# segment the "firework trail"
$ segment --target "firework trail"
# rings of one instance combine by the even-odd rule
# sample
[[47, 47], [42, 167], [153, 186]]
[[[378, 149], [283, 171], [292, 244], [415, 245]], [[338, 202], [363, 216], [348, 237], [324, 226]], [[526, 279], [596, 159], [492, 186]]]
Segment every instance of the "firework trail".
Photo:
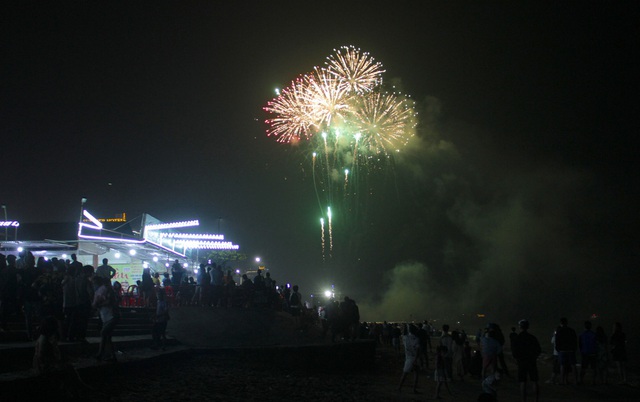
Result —
[[325, 260], [325, 233], [324, 218], [320, 218], [321, 232], [321, 236], [322, 254], [322, 258], [324, 262]]
[[329, 243], [329, 256], [332, 257], [333, 249], [333, 240], [332, 221], [332, 217], [331, 208], [330, 205], [327, 209], [328, 223]]

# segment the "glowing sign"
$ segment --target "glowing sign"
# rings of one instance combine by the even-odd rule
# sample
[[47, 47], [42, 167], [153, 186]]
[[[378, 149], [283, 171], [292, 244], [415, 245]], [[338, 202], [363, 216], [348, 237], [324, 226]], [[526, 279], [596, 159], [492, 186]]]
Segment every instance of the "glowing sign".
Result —
[[20, 225], [18, 221], [0, 221], [0, 227], [19, 227]]
[[[123, 222], [127, 222], [126, 215], [127, 214], [123, 212], [122, 214], [118, 214], [113, 218], [96, 218], [98, 221], [103, 222], [110, 222], [108, 223], [114, 222], [118, 223]], [[89, 221], [87, 220], [83, 220], [83, 222]]]

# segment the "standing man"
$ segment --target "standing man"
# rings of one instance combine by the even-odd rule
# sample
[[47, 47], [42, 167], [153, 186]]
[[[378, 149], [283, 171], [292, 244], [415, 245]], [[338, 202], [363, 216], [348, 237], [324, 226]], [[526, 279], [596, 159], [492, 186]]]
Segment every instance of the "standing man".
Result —
[[533, 384], [533, 389], [535, 396], [535, 401], [539, 400], [538, 372], [537, 367], [537, 359], [541, 352], [541, 348], [537, 338], [528, 332], [529, 326], [528, 320], [524, 319], [519, 322], [520, 333], [514, 339], [512, 349], [512, 353], [517, 362], [518, 370], [518, 380], [520, 383], [522, 402], [527, 401], [527, 389], [526, 391], [527, 378], [529, 378]]
[[442, 333], [440, 338], [439, 345], [447, 348], [445, 352], [444, 359], [444, 366], [446, 373], [447, 378], [451, 379], [453, 372], [453, 339], [449, 331], [450, 326], [447, 324], [442, 325]]
[[116, 270], [108, 264], [108, 260], [109, 259], [105, 258], [102, 260], [103, 264], [96, 269], [96, 271], [95, 275], [106, 279], [109, 279], [109, 283], [112, 278], [116, 275]]
[[182, 278], [183, 274], [184, 271], [182, 266], [177, 259], [176, 259], [172, 265], [171, 269], [172, 277], [172, 284], [175, 288], [175, 292], [177, 293], [182, 282]]
[[598, 347], [595, 333], [591, 329], [593, 324], [589, 321], [585, 321], [584, 326], [585, 330], [579, 335], [579, 344], [581, 356], [580, 383], [583, 383], [587, 369], [591, 368], [593, 372], [592, 383], [595, 384], [597, 371], [597, 363]]
[[572, 369], [575, 375], [576, 385], [579, 381], [578, 373], [576, 369], [576, 352], [578, 344], [577, 335], [574, 329], [568, 327], [568, 323], [567, 318], [563, 317], [560, 321], [561, 324], [556, 331], [556, 349], [558, 352], [560, 366], [561, 380], [561, 384], [568, 384], [568, 379], [569, 369]]
[[76, 270], [77, 274], [81, 272], [83, 268], [83, 264], [77, 260], [77, 256], [74, 252], [74, 254], [71, 254], [71, 261], [70, 266], [74, 266]]

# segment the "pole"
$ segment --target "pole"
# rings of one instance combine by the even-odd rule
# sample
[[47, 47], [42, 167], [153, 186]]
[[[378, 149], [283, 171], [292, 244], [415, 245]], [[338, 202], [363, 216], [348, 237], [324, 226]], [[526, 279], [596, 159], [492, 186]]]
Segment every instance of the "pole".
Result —
[[80, 211], [79, 222], [77, 223], [82, 223], [83, 219], [82, 217], [83, 217], [84, 204], [86, 203], [87, 199], [88, 198], [82, 197], [81, 200], [81, 206]]
[[[2, 207], [2, 208], [4, 211], [4, 220], [6, 223], [7, 219], [7, 206], [3, 204]], [[5, 236], [4, 241], [8, 241], [8, 228], [9, 227], [5, 226]]]

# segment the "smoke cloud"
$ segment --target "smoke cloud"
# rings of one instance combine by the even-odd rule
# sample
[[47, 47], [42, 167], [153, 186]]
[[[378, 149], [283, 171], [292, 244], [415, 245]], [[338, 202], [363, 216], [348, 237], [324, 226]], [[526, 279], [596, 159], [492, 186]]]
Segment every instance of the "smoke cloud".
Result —
[[[379, 229], [367, 231], [365, 244], [377, 244], [381, 252], [370, 258], [364, 256], [359, 270], [344, 276], [361, 290], [358, 295], [363, 319], [399, 321], [433, 319], [467, 323], [472, 327], [491, 321], [512, 324], [524, 316], [552, 326], [562, 315], [582, 320], [596, 314], [612, 322], [623, 314], [615, 296], [629, 288], [630, 267], [617, 266], [614, 276], [610, 269], [625, 251], [621, 244], [612, 239], [619, 237], [617, 222], [611, 222], [610, 216], [602, 212], [601, 181], [593, 172], [549, 158], [529, 154], [529, 150], [508, 148], [487, 134], [460, 123], [442, 121], [442, 104], [436, 98], [428, 98], [424, 103], [420, 133], [407, 151], [396, 159], [395, 196], [379, 198], [380, 207], [386, 213], [371, 219], [371, 227]], [[367, 289], [356, 284], [367, 279]]]

